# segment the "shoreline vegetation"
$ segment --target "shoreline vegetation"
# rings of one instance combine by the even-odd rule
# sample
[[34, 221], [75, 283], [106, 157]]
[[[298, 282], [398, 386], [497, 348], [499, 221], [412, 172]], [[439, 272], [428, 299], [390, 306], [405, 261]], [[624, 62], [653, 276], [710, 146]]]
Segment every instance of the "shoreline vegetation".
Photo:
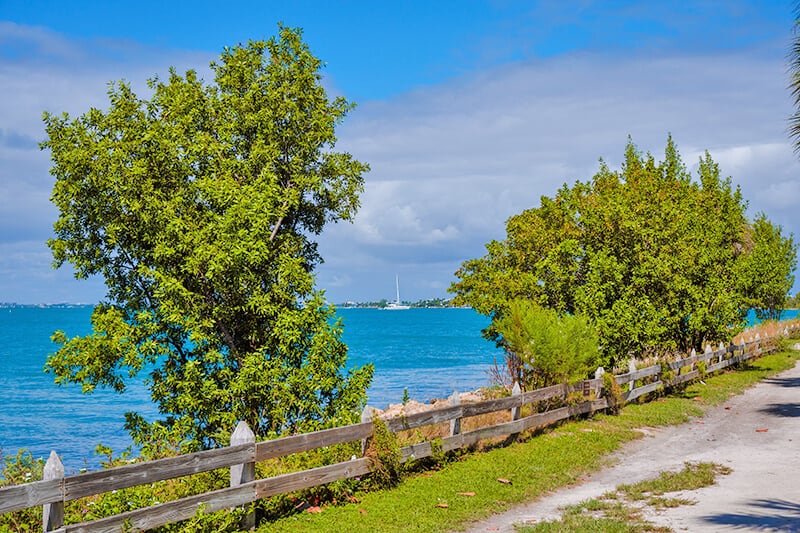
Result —
[[[458, 305], [453, 305], [453, 298], [433, 298], [418, 300], [413, 302], [409, 301], [405, 301], [399, 302], [403, 305], [412, 308], [471, 308], [470, 306]], [[363, 302], [349, 301], [335, 304], [336, 307], [341, 309], [370, 308], [384, 309], [388, 307], [391, 302], [385, 298], [377, 301]]]
[[[13, 302], [0, 302], [0, 309], [31, 308], [38, 308], [45, 309], [49, 308], [56, 309], [90, 308], [94, 307], [95, 303], [74, 303], [70, 302], [48, 303], [24, 304]], [[403, 301], [402, 304], [414, 308], [433, 308], [438, 309], [445, 308], [468, 309], [473, 307], [465, 305], [455, 305], [452, 298], [431, 298], [418, 300], [413, 302], [409, 301]], [[385, 299], [375, 301], [369, 301], [365, 302], [349, 301], [333, 304], [337, 309], [383, 309], [388, 307], [389, 300]], [[782, 311], [796, 311], [800, 310], [800, 292], [797, 296], [788, 298], [791, 304], [786, 306]]]
[[[81, 302], [77, 303], [68, 302], [27, 304], [12, 302], [0, 302], [0, 309], [29, 308], [46, 308], [61, 309], [84, 308], [93, 308], [97, 303], [85, 303]], [[432, 298], [418, 300], [413, 302], [407, 301], [400, 302], [412, 308], [470, 308], [470, 306], [456, 305], [452, 304], [452, 298]], [[385, 299], [363, 302], [349, 301], [332, 304], [337, 308], [342, 309], [365, 308], [375, 308], [382, 309], [388, 307], [389, 300]]]

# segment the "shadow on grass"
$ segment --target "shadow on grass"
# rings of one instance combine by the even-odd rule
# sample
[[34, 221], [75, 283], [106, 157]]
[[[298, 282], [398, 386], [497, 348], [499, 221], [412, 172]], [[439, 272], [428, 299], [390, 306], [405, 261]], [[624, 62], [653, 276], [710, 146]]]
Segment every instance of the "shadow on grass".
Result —
[[744, 514], [726, 513], [702, 518], [708, 523], [720, 526], [730, 526], [736, 529], [751, 530], [763, 530], [787, 532], [800, 532], [800, 503], [776, 499], [767, 499], [763, 500], [756, 500], [748, 505], [757, 509], [754, 513]]

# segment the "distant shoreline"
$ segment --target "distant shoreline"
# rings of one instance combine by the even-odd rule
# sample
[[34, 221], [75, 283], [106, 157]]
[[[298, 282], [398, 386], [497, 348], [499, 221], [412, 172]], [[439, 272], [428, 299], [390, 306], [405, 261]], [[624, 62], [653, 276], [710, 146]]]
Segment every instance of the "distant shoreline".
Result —
[[65, 309], [93, 307], [97, 304], [91, 303], [59, 303], [37, 304], [24, 304], [4, 302], [0, 302], [0, 309], [29, 308], [44, 308]]

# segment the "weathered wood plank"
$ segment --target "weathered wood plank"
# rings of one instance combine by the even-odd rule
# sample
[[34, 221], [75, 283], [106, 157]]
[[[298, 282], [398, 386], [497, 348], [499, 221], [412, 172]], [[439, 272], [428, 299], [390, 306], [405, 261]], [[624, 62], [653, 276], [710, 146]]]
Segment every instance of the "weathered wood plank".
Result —
[[712, 364], [707, 367], [706, 372], [710, 374], [717, 371], [730, 366], [734, 364], [733, 359], [724, 359], [717, 363]]
[[190, 454], [128, 465], [68, 477], [64, 479], [64, 488], [66, 501], [97, 494], [184, 476], [222, 468], [228, 468], [233, 465], [255, 461], [255, 444], [241, 445], [198, 452]]
[[389, 430], [393, 432], [407, 430], [448, 421], [452, 419], [463, 417], [463, 405], [456, 405], [412, 414], [405, 416], [397, 417], [385, 420], [386, 425]]
[[256, 500], [256, 480], [247, 484], [223, 489], [156, 505], [89, 522], [70, 525], [61, 528], [56, 532], [71, 533], [118, 533], [122, 531], [133, 531], [146, 530], [188, 519], [194, 516], [202, 506], [206, 513], [244, 505]]
[[370, 472], [370, 459], [362, 458], [294, 473], [286, 474], [270, 478], [255, 481], [256, 495], [258, 499], [312, 487], [339, 480], [364, 475]]
[[557, 422], [581, 414], [586, 414], [607, 408], [608, 404], [606, 398], [584, 402], [574, 406], [568, 406], [540, 413], [533, 414], [515, 421], [507, 422], [488, 427], [478, 429], [455, 436], [442, 439], [442, 450], [446, 451], [474, 444], [481, 440], [509, 435], [522, 432], [529, 429], [548, 426]]
[[699, 355], [697, 359], [697, 362], [706, 362], [719, 356], [719, 354], [717, 351], [714, 351], [705, 353]]
[[373, 425], [371, 421], [357, 424], [286, 437], [256, 443], [256, 462], [271, 458], [278, 457], [338, 444], [361, 440], [371, 436], [373, 432]]
[[700, 374], [698, 370], [694, 370], [676, 377], [670, 381], [669, 385], [673, 386], [681, 383], [689, 381], [698, 377]]
[[476, 416], [493, 412], [507, 410], [523, 406], [524, 393], [517, 396], [511, 396], [467, 404], [462, 404], [463, 412], [464, 417]]
[[572, 387], [579, 391], [583, 383], [569, 387], [561, 384], [526, 392], [521, 395], [454, 406], [450, 406], [386, 420], [387, 429], [394, 432], [406, 430], [449, 421], [453, 419], [474, 416], [518, 407], [538, 401], [542, 401], [556, 397], [565, 397]]
[[678, 371], [682, 368], [698, 362], [704, 354], [698, 354], [686, 358], [675, 361], [669, 362], [668, 365], [671, 370]]
[[626, 402], [658, 390], [663, 387], [663, 383], [661, 381], [657, 381], [641, 387], [636, 388], [623, 394], [623, 400]]
[[552, 398], [561, 397], [565, 397], [572, 391], [569, 387], [562, 384], [559, 384], [523, 393], [522, 396], [523, 405], [539, 401], [544, 401]]
[[63, 485], [62, 480], [47, 480], [27, 483], [0, 488], [0, 513], [6, 513], [56, 502], [63, 501]]
[[[433, 444], [429, 441], [422, 442], [404, 447], [400, 449], [403, 463], [409, 460], [415, 460], [427, 457], [433, 455]], [[450, 451], [444, 449], [441, 451]], [[461, 436], [458, 434], [454, 436]]]
[[640, 379], [659, 374], [661, 370], [660, 365], [654, 365], [649, 367], [648, 367], [624, 374], [619, 375], [614, 377], [618, 385], [622, 385]]

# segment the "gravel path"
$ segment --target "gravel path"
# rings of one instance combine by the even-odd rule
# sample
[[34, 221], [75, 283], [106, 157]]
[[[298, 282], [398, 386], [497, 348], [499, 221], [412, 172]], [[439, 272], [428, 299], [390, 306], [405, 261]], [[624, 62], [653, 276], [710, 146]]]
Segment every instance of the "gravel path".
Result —
[[716, 485], [680, 495], [697, 501], [696, 505], [683, 506], [648, 515], [648, 520], [678, 531], [701, 532], [744, 531], [800, 531], [800, 363], [792, 369], [767, 379], [722, 405], [708, 410], [704, 416], [682, 425], [648, 430], [645, 438], [627, 444], [616, 454], [617, 464], [592, 475], [581, 485], [561, 490], [541, 499], [472, 525], [468, 532], [515, 532], [514, 524], [533, 523], [560, 518], [560, 507], [581, 502], [615, 489], [618, 485], [655, 477], [664, 470], [680, 470], [685, 462], [715, 462], [733, 468], [732, 474], [717, 477]]

